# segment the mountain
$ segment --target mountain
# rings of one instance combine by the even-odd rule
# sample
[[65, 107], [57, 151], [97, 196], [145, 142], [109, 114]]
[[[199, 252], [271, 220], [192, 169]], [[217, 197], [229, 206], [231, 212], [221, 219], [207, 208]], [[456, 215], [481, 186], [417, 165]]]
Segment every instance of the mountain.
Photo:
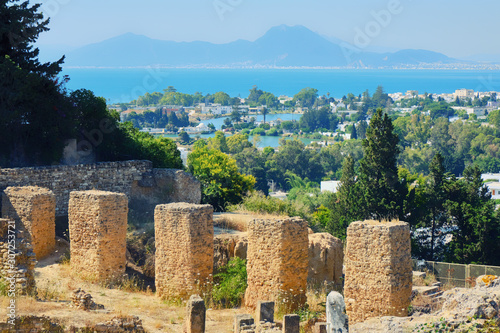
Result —
[[239, 67], [249, 66], [308, 67], [389, 67], [405, 65], [415, 65], [432, 63], [441, 64], [457, 63], [457, 61], [442, 54], [423, 50], [403, 50], [396, 52], [377, 53], [360, 50], [354, 50], [346, 49], [345, 43], [334, 42], [302, 26], [291, 26], [281, 25], [270, 29], [265, 35], [254, 41], [239, 40], [224, 44], [216, 44], [198, 41], [192, 42], [178, 42], [158, 40], [139, 35], [129, 33], [71, 51], [67, 54], [66, 66], [119, 67], [159, 66], [176, 67], [194, 66], [213, 67], [220, 66]]

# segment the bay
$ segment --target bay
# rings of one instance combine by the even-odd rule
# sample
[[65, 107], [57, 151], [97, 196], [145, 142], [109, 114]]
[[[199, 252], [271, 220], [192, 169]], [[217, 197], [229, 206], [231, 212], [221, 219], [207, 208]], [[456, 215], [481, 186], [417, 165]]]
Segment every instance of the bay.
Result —
[[148, 92], [162, 91], [169, 86], [174, 86], [178, 91], [191, 94], [198, 92], [205, 94], [223, 91], [232, 96], [247, 97], [251, 88], [255, 85], [278, 96], [282, 95], [293, 96], [303, 88], [308, 87], [316, 88], [321, 96], [328, 93], [333, 97], [339, 98], [349, 93], [362, 94], [367, 88], [372, 94], [378, 85], [382, 85], [387, 93], [404, 92], [417, 89], [420, 93], [451, 93], [458, 89], [464, 88], [479, 91], [500, 91], [500, 71], [474, 70], [387, 70], [323, 69], [212, 69], [124, 68], [115, 69], [101, 68], [64, 68], [62, 75], [69, 75], [70, 79], [66, 86], [70, 90], [85, 88], [106, 99], [108, 103], [129, 102]]

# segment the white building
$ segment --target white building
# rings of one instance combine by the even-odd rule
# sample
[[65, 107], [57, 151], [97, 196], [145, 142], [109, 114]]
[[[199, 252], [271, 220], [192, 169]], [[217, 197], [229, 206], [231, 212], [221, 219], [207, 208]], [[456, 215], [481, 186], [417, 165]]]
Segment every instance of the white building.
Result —
[[481, 179], [484, 181], [491, 181], [500, 182], [500, 173], [486, 173], [481, 175]]
[[491, 195], [491, 199], [500, 199], [500, 182], [491, 182], [485, 184], [492, 196]]
[[212, 104], [210, 105], [202, 106], [201, 108], [201, 112], [205, 114], [221, 115], [226, 114], [230, 114], [234, 111], [232, 106], [223, 106], [220, 104]]
[[465, 98], [469, 98], [473, 99], [475, 97], [474, 92], [474, 90], [470, 89], [459, 89], [455, 91], [454, 96], [457, 97], [461, 99]]
[[188, 134], [201, 134], [205, 132], [211, 132], [211, 130], [208, 126], [203, 123], [201, 123], [195, 127], [188, 127], [180, 128], [179, 131], [184, 131]]
[[331, 192], [335, 193], [337, 192], [341, 182], [339, 181], [321, 181], [321, 192]]

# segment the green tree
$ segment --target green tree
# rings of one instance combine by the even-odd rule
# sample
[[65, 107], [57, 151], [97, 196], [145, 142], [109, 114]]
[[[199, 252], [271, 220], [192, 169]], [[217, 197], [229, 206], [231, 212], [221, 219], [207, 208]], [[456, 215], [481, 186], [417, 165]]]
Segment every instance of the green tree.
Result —
[[185, 144], [190, 144], [188, 143], [192, 140], [191, 139], [188, 133], [184, 131], [181, 131], [179, 134], [178, 138], [180, 143]]
[[213, 95], [214, 101], [214, 103], [219, 104], [226, 106], [229, 105], [230, 100], [231, 100], [230, 96], [226, 93], [221, 91], [222, 92], [218, 92]]
[[218, 150], [205, 147], [196, 147], [188, 157], [188, 170], [200, 181], [202, 188], [202, 202], [210, 204], [218, 211], [224, 211], [228, 204], [238, 204], [247, 193], [248, 191], [252, 190], [256, 179], [252, 176], [246, 176], [239, 173], [235, 160]]
[[365, 215], [364, 210], [365, 205], [359, 195], [360, 191], [354, 167], [354, 158], [349, 154], [345, 159], [342, 168], [342, 175], [336, 196], [336, 200], [332, 204], [332, 212], [331, 219], [327, 225], [327, 231], [336, 237], [345, 240], [347, 228], [351, 222], [361, 219]]
[[398, 178], [397, 157], [399, 153], [398, 142], [398, 137], [394, 132], [392, 122], [388, 116], [379, 107], [373, 116], [366, 134], [367, 138], [363, 142], [364, 157], [360, 160], [360, 189], [365, 201], [367, 211], [366, 218], [372, 218], [380, 220], [385, 219], [404, 218], [404, 206], [406, 197], [408, 194], [405, 187]]
[[313, 88], [305, 88], [295, 95], [293, 100], [295, 104], [297, 102], [299, 103], [301, 107], [305, 107], [312, 108], [315, 103], [318, 97], [318, 90]]

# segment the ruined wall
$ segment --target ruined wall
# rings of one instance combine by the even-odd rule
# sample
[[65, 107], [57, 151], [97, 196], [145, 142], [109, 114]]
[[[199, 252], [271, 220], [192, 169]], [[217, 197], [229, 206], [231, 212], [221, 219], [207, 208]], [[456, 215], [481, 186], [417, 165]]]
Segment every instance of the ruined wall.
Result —
[[155, 210], [155, 243], [156, 247], [155, 260], [155, 279], [157, 295], [163, 298], [186, 298], [193, 294], [199, 285], [210, 281], [213, 270], [213, 240], [214, 236], [213, 225], [213, 207], [209, 205], [198, 205], [183, 203], [173, 203], [175, 204], [158, 205]]
[[36, 288], [34, 274], [34, 270], [36, 262], [35, 254], [34, 254], [30, 243], [24, 237], [25, 232], [19, 230], [16, 225], [14, 220], [0, 219], [0, 276], [4, 278], [7, 283], [7, 290], [8, 296], [12, 292], [16, 295], [34, 295]]
[[346, 309], [350, 323], [361, 322], [371, 317], [388, 316], [406, 316], [410, 302], [412, 287], [412, 271], [409, 224], [402, 222], [393, 222], [381, 223], [377, 221], [352, 222], [347, 231], [347, 245], [345, 253], [345, 278], [344, 293], [346, 304]]
[[27, 232], [27, 237], [31, 242], [37, 259], [40, 259], [50, 254], [54, 250], [55, 244], [55, 217], [56, 199], [54, 194], [50, 190], [43, 188], [31, 186], [27, 187], [10, 187], [4, 190], [2, 198], [2, 217], [16, 221], [17, 227]]
[[248, 225], [248, 247], [247, 260], [248, 285], [245, 296], [245, 303], [247, 307], [256, 308], [257, 302], [264, 300], [281, 302], [284, 298], [291, 308], [298, 307], [304, 304], [307, 284], [308, 266], [308, 237], [307, 222], [298, 218], [283, 217], [271, 219], [255, 219]]
[[342, 286], [343, 257], [344, 257], [342, 241], [328, 233], [309, 234], [309, 264], [308, 281], [315, 283], [332, 283], [338, 286]]
[[69, 228], [71, 265], [72, 269], [89, 278], [101, 281], [113, 278], [125, 272], [126, 260], [126, 239], [128, 204], [127, 196], [125, 194], [93, 190], [91, 191], [71, 192], [69, 204]]
[[82, 191], [95, 189], [127, 194], [132, 204], [136, 199], [141, 200], [149, 196], [148, 200], [153, 204], [185, 201], [186, 202], [199, 203], [201, 199], [201, 193], [200, 184], [190, 175], [180, 170], [166, 169], [153, 169], [151, 161], [126, 161], [122, 162], [108, 162], [93, 164], [65, 166], [56, 166], [21, 168], [0, 168], [0, 191], [10, 186], [39, 186], [52, 190], [56, 197], [56, 216], [65, 216], [68, 212], [67, 207], [71, 191]]

